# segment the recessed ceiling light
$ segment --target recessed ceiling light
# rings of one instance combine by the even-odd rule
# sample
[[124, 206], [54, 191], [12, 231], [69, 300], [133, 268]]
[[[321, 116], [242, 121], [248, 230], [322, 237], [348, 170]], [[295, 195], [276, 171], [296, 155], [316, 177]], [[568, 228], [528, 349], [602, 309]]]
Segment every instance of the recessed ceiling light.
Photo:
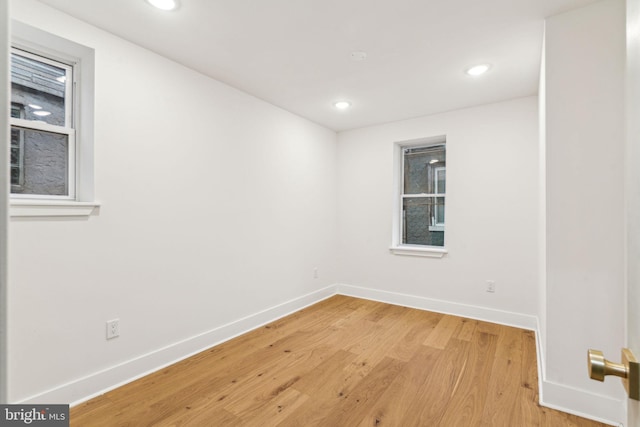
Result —
[[38, 110], [42, 109], [42, 107], [38, 105], [34, 104], [28, 104], [29, 107], [33, 109]]
[[174, 10], [178, 7], [178, 3], [177, 0], [146, 0], [149, 4], [157, 8], [165, 11], [169, 11]]
[[46, 116], [51, 115], [51, 112], [47, 111], [34, 111], [33, 114], [39, 116], [43, 117]]
[[470, 75], [471, 76], [477, 76], [481, 75], [485, 73], [491, 68], [490, 64], [481, 64], [470, 67], [466, 70], [466, 74]]
[[339, 101], [334, 103], [334, 107], [338, 109], [343, 110], [349, 108], [351, 105], [351, 103], [347, 101]]

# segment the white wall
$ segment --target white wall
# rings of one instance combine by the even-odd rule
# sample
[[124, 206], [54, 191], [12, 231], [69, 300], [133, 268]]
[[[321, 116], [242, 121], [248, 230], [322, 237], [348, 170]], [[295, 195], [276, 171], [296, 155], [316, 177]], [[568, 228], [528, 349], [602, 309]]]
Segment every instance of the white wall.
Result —
[[[95, 130], [96, 198], [102, 205], [99, 213], [86, 220], [43, 219], [27, 220], [14, 218], [10, 225], [10, 399], [54, 402], [81, 399], [105, 386], [156, 367], [176, 355], [183, 356], [190, 337], [199, 346], [215, 344], [211, 340], [225, 337], [206, 332], [324, 288], [335, 281], [336, 191], [336, 137], [335, 133], [261, 101], [31, 0], [13, 1], [13, 18], [96, 50]], [[105, 341], [105, 321], [119, 317], [121, 337]], [[155, 357], [176, 343], [179, 348], [165, 357]], [[313, 268], [318, 267], [319, 279], [313, 279]]]
[[546, 76], [545, 72], [546, 68], [546, 41], [543, 36], [542, 52], [539, 84], [538, 107], [539, 126], [538, 157], [538, 237], [537, 245], [538, 247], [538, 277], [539, 281], [538, 286], [538, 350], [539, 370], [544, 369], [546, 358], [546, 326]]
[[589, 348], [602, 349], [611, 360], [617, 360], [624, 340], [624, 126], [624, 2], [620, 0], [605, 0], [589, 6], [550, 18], [546, 26], [546, 219], [547, 223], [546, 330], [546, 382], [543, 388], [543, 397], [547, 403], [621, 422], [623, 390], [618, 380], [611, 377], [603, 384], [588, 379], [585, 354]]
[[[626, 162], [626, 175], [625, 179], [626, 189], [627, 225], [627, 253], [626, 264], [628, 288], [627, 299], [628, 308], [627, 313], [627, 339], [626, 346], [632, 350], [636, 355], [640, 354], [640, 261], [640, 196], [640, 0], [627, 0], [627, 79], [626, 94], [627, 142], [625, 154]], [[634, 400], [628, 400], [628, 426], [640, 426], [640, 401]]]
[[[549, 19], [541, 100], [546, 141], [545, 163], [539, 161], [537, 96], [355, 130], [335, 134], [31, 0], [12, 1], [13, 18], [96, 49], [96, 195], [103, 208], [87, 220], [13, 219], [10, 225], [10, 400], [74, 401], [169, 361], [170, 357], [225, 337], [230, 323], [259, 315], [289, 300], [305, 303], [301, 295], [321, 296], [324, 287], [340, 280], [345, 291], [485, 317], [489, 320], [516, 323], [542, 315], [547, 354], [545, 396], [552, 404], [587, 413], [594, 396], [619, 404], [621, 392], [616, 380], [601, 384], [586, 379], [584, 357], [587, 347], [600, 348], [615, 356], [619, 351], [623, 320], [622, 77], [623, 29], [621, 0], [608, 0]], [[390, 254], [394, 142], [446, 134], [447, 138], [447, 255], [440, 260]], [[104, 321], [117, 317], [121, 323], [121, 337], [106, 342]], [[540, 184], [546, 182], [546, 235], [540, 237]], [[496, 280], [496, 294], [484, 292], [487, 279]], [[619, 414], [618, 406], [608, 413], [595, 406], [595, 415]], [[313, 267], [319, 267], [320, 279], [313, 279]]]
[[[513, 312], [526, 316], [537, 316], [538, 251], [537, 247], [538, 195], [538, 145], [537, 96], [509, 101], [340, 133], [338, 149], [339, 169], [339, 238], [340, 280], [347, 285], [368, 288], [395, 294], [404, 294], [428, 300], [422, 307], [456, 311], [460, 314], [480, 313], [491, 320], [509, 322], [499, 311]], [[449, 252], [441, 259], [392, 255], [388, 249], [391, 243], [393, 190], [393, 147], [395, 142], [446, 134], [447, 142], [447, 184], [445, 245]], [[492, 294], [485, 291], [487, 279], [496, 281], [496, 292]]]
[[[9, 182], [8, 153], [9, 147], [6, 143], [0, 153], [0, 403], [6, 403], [7, 399], [7, 305], [7, 261], [8, 219], [8, 194]], [[8, 109], [9, 103], [9, 8], [8, 2], [0, 2], [0, 85], [2, 89], [0, 93], [0, 141], [9, 141]]]

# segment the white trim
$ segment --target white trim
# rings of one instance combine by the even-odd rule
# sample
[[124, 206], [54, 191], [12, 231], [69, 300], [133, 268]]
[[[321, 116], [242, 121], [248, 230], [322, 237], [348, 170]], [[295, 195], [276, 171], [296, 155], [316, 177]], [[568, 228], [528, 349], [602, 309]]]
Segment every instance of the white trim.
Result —
[[446, 194], [430, 193], [417, 193], [413, 194], [402, 194], [401, 197], [404, 201], [405, 198], [436, 198], [440, 197], [444, 198]]
[[366, 288], [344, 284], [337, 284], [337, 292], [342, 295], [350, 296], [418, 309], [441, 313], [454, 315], [499, 324], [535, 331], [537, 326], [537, 318], [534, 316], [467, 304], [412, 295]]
[[34, 199], [22, 199], [12, 198], [10, 202], [10, 217], [84, 217], [92, 215], [96, 209], [100, 207], [100, 203], [94, 202], [58, 201], [47, 199], [38, 200]]
[[389, 249], [393, 254], [398, 255], [414, 256], [436, 258], [441, 258], [448, 253], [447, 249], [440, 247], [431, 246], [413, 245], [397, 245], [395, 246], [391, 246]]
[[[77, 179], [76, 170], [77, 159], [76, 158], [76, 133], [73, 126], [76, 121], [73, 116], [75, 111], [74, 104], [76, 97], [73, 91], [72, 81], [74, 73], [74, 66], [55, 59], [50, 55], [34, 53], [25, 48], [11, 47], [11, 54], [20, 57], [36, 62], [49, 65], [61, 69], [65, 70], [65, 92], [63, 96], [64, 106], [64, 125], [57, 125], [49, 123], [45, 120], [27, 120], [23, 118], [10, 118], [10, 125], [25, 131], [33, 131], [49, 133], [59, 135], [66, 135], [67, 139], [67, 191], [65, 197], [71, 200], [76, 200], [76, 183]], [[23, 169], [21, 172], [24, 173], [24, 165], [22, 165]]]
[[538, 316], [536, 320], [535, 341], [536, 347], [537, 380], [538, 384], [538, 405], [546, 406], [542, 404], [543, 398], [543, 380], [545, 377], [546, 367], [543, 350], [543, 339], [540, 333], [540, 319]]
[[612, 420], [624, 417], [624, 402], [610, 397], [596, 394], [583, 390], [546, 380], [546, 366], [544, 346], [540, 332], [541, 328], [540, 319], [537, 319], [536, 333], [538, 376], [539, 404], [542, 406], [579, 416], [613, 426], [623, 426], [623, 424]]
[[444, 146], [446, 151], [446, 135], [439, 135], [430, 137], [411, 140], [395, 142], [393, 148], [393, 181], [392, 224], [391, 246], [390, 249], [393, 254], [400, 255], [420, 256], [441, 258], [447, 251], [442, 247], [438, 247], [438, 250], [431, 249], [435, 247], [417, 245], [403, 245], [403, 200], [406, 198], [417, 197], [445, 197], [445, 194], [404, 194], [404, 162], [405, 158], [404, 153], [406, 149], [431, 146]]
[[611, 421], [622, 417], [625, 412], [624, 402], [607, 396], [591, 393], [587, 391], [552, 382], [552, 381], [543, 380], [542, 385], [539, 390], [540, 398], [540, 405], [553, 409], [565, 412], [613, 426], [624, 426], [621, 422]]
[[23, 403], [27, 404], [40, 402], [57, 403], [70, 403], [74, 406], [171, 365], [266, 324], [319, 302], [336, 294], [336, 287], [332, 285], [300, 297], [296, 298], [254, 314], [214, 328], [203, 333], [138, 356], [121, 363], [27, 398], [15, 403]]
[[[7, 403], [9, 394], [8, 389], [8, 313], [9, 309], [8, 296], [8, 275], [7, 271], [8, 249], [9, 196], [10, 182], [9, 172], [10, 166], [9, 150], [0, 148], [0, 402]], [[10, 141], [9, 121], [10, 115], [10, 78], [9, 45], [11, 25], [10, 16], [10, 2], [4, 0], [0, 5], [0, 141]]]
[[537, 317], [513, 312], [454, 302], [342, 284], [335, 284], [218, 327], [198, 335], [139, 356], [114, 366], [30, 397], [15, 403], [33, 403], [45, 401], [51, 403], [70, 403], [74, 406], [185, 359], [212, 347], [335, 295], [344, 295], [429, 311], [459, 316], [534, 331], [536, 336], [540, 405], [615, 426], [623, 425], [610, 420], [619, 418], [623, 410], [623, 401], [543, 380], [544, 370], [539, 332], [539, 323]]
[[75, 131], [73, 128], [56, 125], [47, 123], [42, 121], [30, 120], [19, 118], [11, 118], [10, 121], [11, 126], [17, 127], [23, 129], [40, 131], [44, 132], [71, 136], [75, 136]]
[[67, 88], [74, 87], [71, 91], [73, 98], [70, 102], [73, 111], [69, 117], [73, 119], [71, 124], [75, 130], [75, 143], [72, 147], [75, 151], [75, 160], [68, 165], [74, 171], [74, 187], [70, 186], [69, 192], [74, 194], [75, 200], [79, 202], [93, 202], [94, 198], [94, 103], [95, 81], [95, 50], [91, 48], [63, 38], [16, 20], [11, 20], [12, 32], [11, 44], [17, 48], [23, 50], [73, 66], [71, 77], [67, 79]]

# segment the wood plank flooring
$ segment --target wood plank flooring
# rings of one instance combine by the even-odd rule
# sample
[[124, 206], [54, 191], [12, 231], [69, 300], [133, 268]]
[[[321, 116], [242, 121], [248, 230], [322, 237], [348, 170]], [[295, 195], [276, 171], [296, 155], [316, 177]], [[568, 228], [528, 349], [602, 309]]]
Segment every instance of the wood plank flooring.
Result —
[[533, 332], [457, 317], [342, 296], [336, 296], [213, 348], [71, 409], [71, 426], [198, 426], [386, 427], [477, 426], [577, 426], [594, 427], [602, 424], [539, 406], [535, 338]]

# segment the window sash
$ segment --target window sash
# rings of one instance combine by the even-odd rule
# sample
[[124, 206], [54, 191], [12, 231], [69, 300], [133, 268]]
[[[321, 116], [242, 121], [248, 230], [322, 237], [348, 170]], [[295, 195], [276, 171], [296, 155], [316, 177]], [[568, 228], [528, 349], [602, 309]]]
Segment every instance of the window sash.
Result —
[[442, 198], [446, 197], [445, 193], [422, 193], [418, 194], [403, 194], [400, 196], [404, 199], [405, 198]]
[[[402, 195], [400, 202], [400, 212], [403, 212], [405, 203], [404, 202], [405, 200], [418, 199], [445, 199], [445, 195], [441, 194], [422, 194], [418, 195]], [[434, 210], [435, 224], [432, 225], [443, 226], [445, 225], [444, 221], [439, 221], [440, 216], [437, 209]], [[437, 203], [433, 204], [437, 206]]]
[[[11, 198], [16, 199], [64, 200], [76, 200], [76, 172], [77, 168], [76, 143], [76, 132], [74, 128], [75, 122], [75, 101], [76, 95], [74, 90], [75, 86], [74, 77], [74, 68], [72, 64], [53, 59], [26, 51], [12, 46], [11, 53], [20, 56], [60, 68], [65, 70], [64, 119], [65, 125], [61, 126], [35, 120], [28, 120], [21, 118], [10, 117], [9, 124], [12, 129], [30, 130], [55, 134], [64, 135], [67, 137], [68, 150], [67, 156], [68, 182], [68, 195], [29, 194], [11, 193]], [[24, 172], [24, 165], [21, 165], [21, 176]]]
[[16, 47], [11, 47], [11, 53], [20, 56], [36, 61], [40, 62], [59, 68], [64, 69], [66, 77], [65, 84], [65, 95], [64, 99], [65, 105], [65, 127], [75, 127], [74, 112], [75, 111], [74, 104], [75, 96], [74, 92], [75, 80], [73, 69], [73, 65], [63, 61], [54, 59], [33, 53]]
[[[437, 167], [434, 172], [434, 187], [435, 193], [405, 193], [405, 178], [406, 156], [415, 153], [417, 154], [422, 151], [434, 150], [440, 148], [446, 148], [446, 144], [438, 143], [438, 144], [419, 146], [409, 146], [401, 147], [400, 153], [401, 157], [400, 162], [399, 198], [397, 207], [399, 214], [399, 220], [397, 223], [398, 230], [397, 230], [399, 241], [397, 243], [403, 246], [408, 245], [413, 246], [405, 243], [405, 219], [404, 202], [408, 199], [433, 198], [433, 199], [440, 198], [444, 199], [446, 196], [445, 192], [440, 193], [438, 190], [438, 173], [446, 171], [446, 167]], [[435, 226], [440, 227], [444, 230], [445, 222], [439, 222], [440, 219], [436, 208], [435, 213]], [[433, 247], [425, 245], [424, 247]]]
[[60, 134], [70, 135], [76, 132], [72, 127], [54, 125], [39, 121], [35, 121], [18, 118], [10, 118], [10, 126], [31, 130], [35, 130], [45, 132]]
[[68, 195], [27, 194], [12, 193], [11, 197], [17, 199], [41, 199], [64, 200], [75, 200], [76, 194], [76, 134], [75, 129], [58, 126], [40, 122], [36, 122], [28, 120], [12, 118], [10, 122], [11, 129], [30, 130], [44, 132], [53, 134], [64, 135], [67, 137], [68, 151], [67, 155], [68, 177]]

